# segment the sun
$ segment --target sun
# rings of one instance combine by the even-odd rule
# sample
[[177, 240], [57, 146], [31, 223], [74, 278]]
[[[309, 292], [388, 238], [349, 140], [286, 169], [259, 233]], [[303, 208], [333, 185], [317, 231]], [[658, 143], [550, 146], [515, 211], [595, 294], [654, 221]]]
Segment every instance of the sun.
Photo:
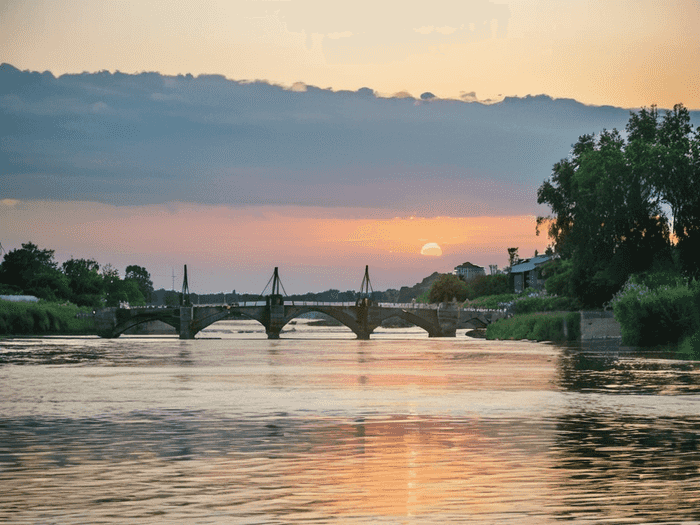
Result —
[[421, 249], [421, 255], [430, 256], [442, 256], [442, 250], [440, 246], [436, 243], [426, 243]]

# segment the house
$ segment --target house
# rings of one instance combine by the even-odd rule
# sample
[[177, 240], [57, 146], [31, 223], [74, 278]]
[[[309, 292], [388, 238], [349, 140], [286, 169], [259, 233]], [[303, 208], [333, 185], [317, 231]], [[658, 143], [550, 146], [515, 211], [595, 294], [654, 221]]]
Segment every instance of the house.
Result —
[[466, 262], [456, 267], [455, 266], [453, 273], [464, 280], [467, 281], [479, 275], [485, 275], [484, 268], [473, 264], [469, 262]]
[[538, 267], [551, 259], [550, 255], [540, 255], [532, 258], [520, 261], [511, 268], [510, 272], [514, 278], [514, 289], [515, 293], [519, 293], [528, 288], [532, 288], [536, 290], [541, 290], [544, 286], [544, 279], [541, 278], [540, 271]]

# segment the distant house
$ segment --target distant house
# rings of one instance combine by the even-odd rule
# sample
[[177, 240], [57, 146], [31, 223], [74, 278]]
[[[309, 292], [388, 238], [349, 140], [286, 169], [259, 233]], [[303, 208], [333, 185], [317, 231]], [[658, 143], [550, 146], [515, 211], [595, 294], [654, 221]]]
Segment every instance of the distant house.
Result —
[[540, 291], [544, 286], [544, 281], [541, 277], [540, 271], [538, 267], [551, 259], [551, 256], [545, 255], [541, 255], [525, 260], [519, 261], [519, 263], [513, 266], [510, 271], [514, 278], [514, 289], [515, 293], [519, 293], [528, 288], [532, 288]]
[[454, 268], [454, 274], [466, 281], [470, 280], [479, 275], [485, 275], [484, 268], [473, 264], [469, 262], [466, 262]]

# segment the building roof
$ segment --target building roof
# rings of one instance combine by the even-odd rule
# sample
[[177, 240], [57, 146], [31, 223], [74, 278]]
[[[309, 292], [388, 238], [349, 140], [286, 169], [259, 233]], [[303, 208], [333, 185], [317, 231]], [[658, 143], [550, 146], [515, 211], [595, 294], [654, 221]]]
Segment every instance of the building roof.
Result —
[[510, 273], [518, 273], [527, 272], [533, 270], [537, 266], [546, 262], [550, 260], [552, 256], [544, 255], [540, 255], [523, 261], [516, 265], [511, 268]]
[[454, 268], [456, 269], [459, 268], [467, 268], [482, 269], [484, 268], [473, 264], [469, 262], [466, 262]]

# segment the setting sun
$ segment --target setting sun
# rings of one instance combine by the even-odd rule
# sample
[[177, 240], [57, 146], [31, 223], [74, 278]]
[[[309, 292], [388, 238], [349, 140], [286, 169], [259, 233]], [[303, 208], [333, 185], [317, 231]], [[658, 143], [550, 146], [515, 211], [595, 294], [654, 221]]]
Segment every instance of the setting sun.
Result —
[[432, 242], [424, 245], [421, 249], [421, 255], [432, 256], [442, 256], [442, 251], [441, 247], [437, 244]]

